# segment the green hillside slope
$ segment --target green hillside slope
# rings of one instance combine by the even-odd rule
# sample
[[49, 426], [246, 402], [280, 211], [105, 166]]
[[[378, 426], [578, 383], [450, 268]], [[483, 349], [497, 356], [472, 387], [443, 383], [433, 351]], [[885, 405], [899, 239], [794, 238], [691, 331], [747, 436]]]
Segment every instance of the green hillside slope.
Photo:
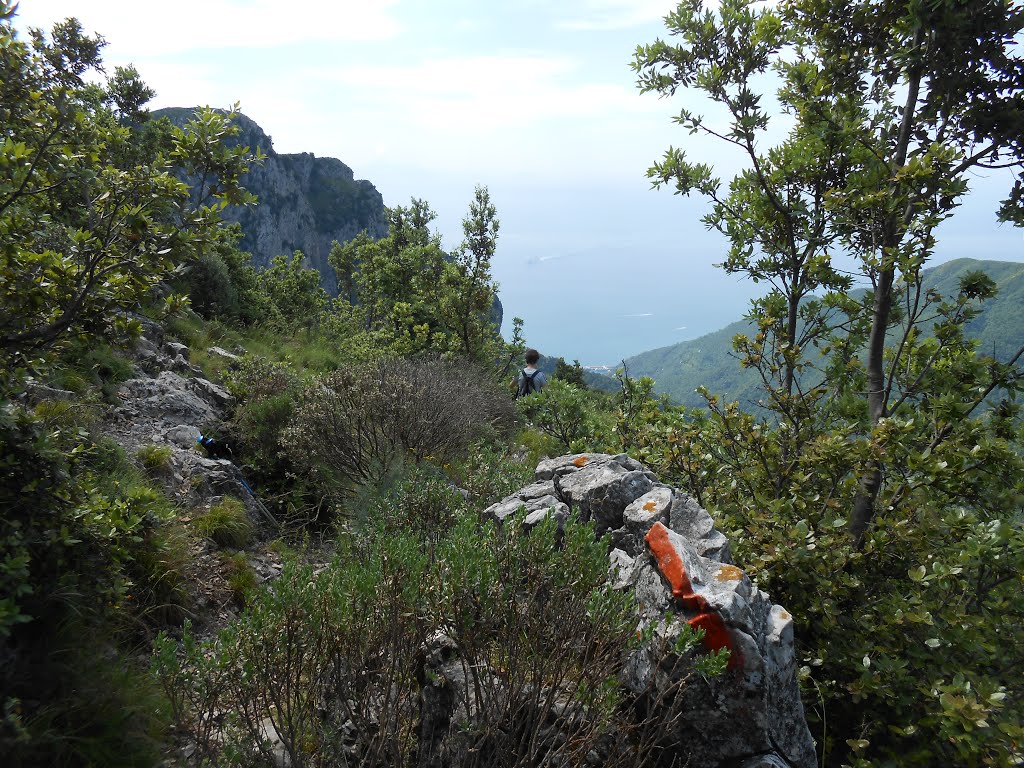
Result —
[[[753, 334], [753, 325], [743, 319], [710, 334], [674, 345], [644, 352], [625, 360], [631, 376], [651, 376], [656, 382], [657, 391], [684, 405], [699, 406], [704, 403], [694, 390], [704, 385], [713, 392], [748, 405], [756, 398], [758, 382], [753, 372], [742, 369], [732, 351], [732, 338], [739, 333]], [[982, 352], [1004, 359], [1013, 354], [1024, 342], [1024, 263], [976, 260], [964, 258], [945, 263], [925, 271], [925, 284], [948, 297], [957, 291], [959, 278], [969, 271], [982, 270], [998, 284], [999, 292], [996, 298], [986, 303], [981, 314], [968, 325], [968, 333], [981, 341]]]

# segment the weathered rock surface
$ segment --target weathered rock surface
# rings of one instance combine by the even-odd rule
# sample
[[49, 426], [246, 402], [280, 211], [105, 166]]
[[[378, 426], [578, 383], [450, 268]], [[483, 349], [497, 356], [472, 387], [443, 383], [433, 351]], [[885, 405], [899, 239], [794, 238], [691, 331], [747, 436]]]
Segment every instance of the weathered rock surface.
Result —
[[[383, 197], [370, 181], [356, 179], [351, 168], [336, 158], [317, 157], [310, 153], [282, 154], [275, 152], [271, 137], [254, 121], [244, 115], [235, 118], [241, 133], [229, 143], [262, 150], [266, 157], [262, 165], [253, 165], [242, 181], [246, 188], [258, 197], [260, 204], [256, 206], [230, 206], [222, 213], [225, 220], [239, 223], [244, 235], [239, 247], [252, 254], [254, 265], [260, 268], [268, 266], [274, 257], [301, 250], [310, 266], [320, 273], [322, 286], [333, 294], [337, 294], [337, 276], [327, 260], [333, 240], [344, 243], [365, 230], [373, 238], [383, 237], [387, 232]], [[155, 117], [165, 117], [181, 126], [192, 117], [194, 109], [171, 108], [154, 111]]]
[[185, 344], [142, 336], [135, 345], [135, 360], [139, 375], [121, 384], [117, 394], [120, 404], [114, 408], [104, 430], [117, 439], [128, 455], [133, 456], [143, 446], [165, 446], [170, 449], [170, 456], [161, 477], [168, 490], [182, 502], [192, 506], [201, 505], [220, 495], [228, 493], [252, 503], [240, 482], [241, 474], [231, 461], [211, 459], [196, 448], [196, 438], [221, 422], [234, 399], [224, 388], [195, 373], [188, 361], [189, 349]]
[[[729, 649], [728, 671], [718, 678], [693, 680], [679, 688], [678, 699], [664, 702], [681, 713], [672, 723], [669, 740], [690, 765], [755, 768], [810, 768], [816, 764], [813, 740], [807, 726], [798, 688], [792, 617], [767, 597], [732, 560], [728, 540], [717, 530], [710, 515], [685, 493], [661, 484], [647, 468], [625, 455], [582, 454], [546, 460], [537, 467], [536, 482], [484, 511], [500, 523], [518, 512], [530, 515], [574, 515], [593, 522], [599, 533], [607, 533], [614, 547], [610, 554], [610, 582], [616, 589], [634, 591], [640, 611], [640, 628], [650, 628], [655, 636], [671, 641], [683, 631], [679, 619], [704, 631], [703, 644], [707, 651]], [[634, 693], [672, 691], [678, 681], [664, 669], [650, 644], [630, 655], [622, 683]]]

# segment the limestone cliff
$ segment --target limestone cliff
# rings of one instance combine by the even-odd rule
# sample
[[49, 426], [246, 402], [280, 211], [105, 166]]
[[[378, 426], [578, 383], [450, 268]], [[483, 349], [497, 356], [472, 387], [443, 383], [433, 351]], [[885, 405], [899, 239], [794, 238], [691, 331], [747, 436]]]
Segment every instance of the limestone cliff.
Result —
[[[327, 259], [333, 241], [345, 242], [364, 230], [374, 238], [385, 236], [387, 229], [382, 196], [369, 181], [355, 179], [353, 171], [338, 159], [326, 157], [319, 158], [310, 153], [280, 154], [275, 151], [271, 139], [259, 125], [243, 114], [236, 119], [241, 131], [232, 142], [261, 150], [267, 156], [262, 166], [254, 166], [244, 178], [244, 186], [258, 197], [259, 205], [247, 208], [231, 207], [224, 212], [225, 220], [240, 223], [244, 236], [241, 247], [252, 254], [254, 266], [265, 267], [276, 256], [300, 250], [305, 254], [308, 265], [321, 273], [321, 284], [333, 295], [337, 292], [336, 276]], [[182, 125], [191, 117], [193, 109], [169, 108], [153, 112], [154, 117], [165, 117], [177, 125]]]

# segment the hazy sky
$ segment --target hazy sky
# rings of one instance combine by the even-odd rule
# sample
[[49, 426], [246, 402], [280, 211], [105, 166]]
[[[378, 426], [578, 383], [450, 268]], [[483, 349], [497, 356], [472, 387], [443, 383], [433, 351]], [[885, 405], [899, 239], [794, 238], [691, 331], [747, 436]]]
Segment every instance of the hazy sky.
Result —
[[[134, 0], [21, 0], [18, 26], [43, 26], [72, 15], [107, 39], [106, 65], [133, 63], [158, 95], [152, 106], [230, 105], [235, 102], [272, 137], [277, 152], [307, 152], [339, 158], [379, 188], [387, 204], [406, 203], [412, 195], [428, 200], [439, 214], [438, 227], [450, 248], [461, 239], [460, 222], [477, 183], [489, 186], [502, 226], [494, 268], [507, 316], [523, 316], [528, 341], [543, 351], [601, 364], [713, 330], [740, 316], [755, 288], [712, 268], [725, 251], [722, 240], [703, 229], [700, 202], [650, 190], [644, 171], [672, 143], [728, 173], [735, 162], [714, 145], [698, 143], [669, 121], [683, 103], [639, 95], [629, 63], [636, 45], [659, 37], [671, 0], [348, 0], [178, 0], [169, 3]], [[939, 256], [1024, 260], [1023, 232], [996, 225], [992, 210], [1010, 177], [993, 173], [975, 180], [977, 193], [946, 228]]]

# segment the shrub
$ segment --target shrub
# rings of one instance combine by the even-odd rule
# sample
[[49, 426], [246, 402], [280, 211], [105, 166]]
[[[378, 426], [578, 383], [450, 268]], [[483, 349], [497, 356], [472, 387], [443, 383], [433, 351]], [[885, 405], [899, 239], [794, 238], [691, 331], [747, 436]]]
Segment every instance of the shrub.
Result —
[[87, 374], [95, 384], [99, 386], [104, 397], [109, 402], [114, 402], [119, 385], [133, 376], [134, 372], [131, 364], [121, 355], [108, 345], [103, 344], [99, 345], [92, 344], [86, 349], [77, 363]]
[[228, 585], [234, 600], [238, 605], [244, 607], [248, 602], [252, 594], [258, 587], [259, 581], [255, 572], [249, 564], [248, 558], [244, 552], [237, 552], [224, 557]]
[[391, 486], [383, 489], [371, 499], [368, 509], [368, 515], [371, 520], [386, 521], [425, 539], [435, 539], [447, 532], [459, 517], [469, 510], [468, 503], [448, 479], [435, 470], [414, 466], [404, 476]]
[[140, 447], [136, 452], [136, 456], [144, 468], [152, 472], [166, 472], [170, 467], [173, 454], [172, 450], [169, 446], [149, 444]]
[[[619, 434], [644, 443], [628, 447], [665, 479], [684, 487], [717, 515], [731, 540], [738, 561], [795, 617], [805, 676], [805, 707], [825, 765], [1010, 765], [1019, 760], [1024, 706], [1017, 667], [1024, 656], [1024, 606], [1020, 588], [1024, 563], [1018, 423], [1001, 438], [998, 408], [974, 424], [964, 418], [955, 423], [966, 439], [958, 446], [947, 444], [902, 460], [908, 482], [897, 506], [881, 511], [859, 547], [846, 528], [858, 485], [849, 466], [865, 459], [866, 439], [827, 430], [797, 444], [792, 433], [710, 396], [704, 412], [659, 411], [656, 401], [634, 404], [632, 429]], [[920, 420], [893, 418], [887, 425], [886, 454], [895, 462]]]
[[141, 482], [117, 445], [109, 441], [91, 445], [82, 430], [53, 428], [34, 414], [9, 403], [0, 404], [0, 694], [4, 715], [0, 725], [0, 752], [14, 765], [153, 764], [153, 750], [147, 732], [153, 724], [153, 708], [110, 637], [120, 618], [136, 620], [167, 600], [165, 571], [147, 566], [147, 558], [160, 559], [161, 535], [170, 506], [160, 492]]
[[554, 379], [539, 392], [517, 400], [519, 410], [534, 426], [546, 434], [557, 439], [566, 450], [573, 450], [575, 446], [582, 448], [587, 441], [593, 441], [596, 421], [596, 412], [591, 401], [586, 392], [565, 381]]
[[399, 360], [384, 361], [357, 369], [344, 369], [320, 378], [304, 392], [286, 439], [295, 463], [308, 465], [329, 488], [352, 491], [359, 483], [380, 481], [403, 459], [419, 463], [429, 458], [442, 459], [465, 451], [476, 440], [490, 432], [507, 429], [512, 422], [512, 410], [507, 397], [482, 371], [443, 360]]
[[100, 417], [99, 406], [66, 400], [43, 400], [34, 407], [34, 414], [41, 419], [47, 428], [58, 428], [66, 430], [89, 427], [96, 423]]
[[245, 505], [239, 500], [226, 496], [221, 502], [213, 506], [204, 514], [195, 520], [196, 529], [202, 535], [222, 547], [241, 548], [247, 545], [252, 537], [252, 527]]
[[454, 483], [469, 493], [469, 501], [475, 508], [482, 509], [502, 499], [533, 481], [534, 468], [538, 462], [521, 453], [513, 453], [508, 443], [501, 443], [497, 446], [482, 442], [471, 447], [467, 456], [453, 462], [445, 468]]
[[136, 656], [119, 652], [112, 640], [93, 624], [72, 619], [62, 625], [50, 628], [52, 633], [45, 643], [47, 654], [44, 662], [33, 670], [33, 678], [20, 699], [4, 699], [5, 718], [0, 719], [0, 749], [5, 765], [14, 768], [34, 766], [107, 766], [114, 768], [159, 765], [171, 718], [153, 677], [138, 667]]
[[[597, 759], [605, 766], [654, 766], [665, 724], [680, 715], [671, 697], [688, 681], [698, 637], [683, 626], [662, 628], [671, 641], [652, 641], [654, 632], [637, 633], [637, 615], [631, 597], [607, 588], [606, 543], [594, 539], [593, 526], [568, 520], [560, 542], [552, 519], [526, 534], [515, 518], [501, 526], [481, 521], [444, 491], [443, 481], [419, 476], [399, 488], [395, 505], [380, 504], [366, 527], [348, 539], [329, 566], [316, 569], [289, 559], [279, 581], [253, 594], [248, 610], [209, 644], [197, 644], [187, 627], [180, 651], [166, 637], [159, 642], [154, 666], [166, 689], [180, 726], [194, 734], [203, 760], [220, 761], [210, 729], [211, 714], [228, 708], [236, 715], [225, 727], [238, 738], [239, 753], [269, 760], [263, 724], [268, 719], [281, 737], [291, 765], [408, 765], [487, 766], [586, 765]], [[641, 643], [661, 672], [679, 681], [670, 691], [630, 698], [618, 684], [631, 650]], [[436, 518], [449, 508], [453, 525], [442, 533], [394, 516], [397, 507], [408, 504]], [[724, 668], [725, 657], [709, 657], [699, 669], [707, 675]]]
[[232, 281], [227, 265], [222, 257], [216, 253], [204, 252], [197, 261], [190, 264], [183, 280], [183, 288], [189, 296], [192, 308], [199, 314], [206, 318], [225, 318], [237, 316], [239, 309], [239, 300], [238, 291]]
[[[263, 723], [270, 719], [293, 765], [354, 764], [369, 767], [417, 764], [529, 766], [547, 764], [583, 765], [596, 753], [606, 766], [649, 765], [658, 748], [658, 718], [679, 716], [668, 701], [651, 719], [620, 690], [617, 681], [631, 644], [639, 642], [631, 597], [607, 589], [606, 545], [594, 538], [592, 526], [568, 521], [561, 546], [556, 541], [554, 520], [525, 535], [515, 520], [502, 527], [480, 522], [474, 513], [457, 512], [453, 527], [431, 544], [407, 526], [376, 518], [323, 570], [289, 561], [273, 587], [255, 592], [247, 612], [207, 645], [197, 644], [187, 630], [180, 653], [166, 638], [159, 643], [154, 663], [182, 727], [192, 731], [205, 759], [217, 761], [215, 740], [209, 737], [210, 714], [231, 705], [242, 754], [267, 754]], [[683, 632], [671, 647], [652, 646], [666, 675], [690, 668], [696, 635]]]
[[191, 559], [188, 531], [179, 524], [165, 524], [152, 527], [145, 531], [126, 566], [126, 574], [131, 579], [127, 587], [136, 614], [150, 625], [179, 624], [186, 617], [190, 603], [185, 575]]
[[300, 389], [300, 381], [284, 364], [274, 363], [258, 357], [246, 356], [230, 375], [227, 388], [241, 401], [236, 409], [230, 426], [230, 430], [241, 452], [262, 478], [282, 478], [292, 472], [293, 466], [283, 444], [283, 433], [291, 418]]

